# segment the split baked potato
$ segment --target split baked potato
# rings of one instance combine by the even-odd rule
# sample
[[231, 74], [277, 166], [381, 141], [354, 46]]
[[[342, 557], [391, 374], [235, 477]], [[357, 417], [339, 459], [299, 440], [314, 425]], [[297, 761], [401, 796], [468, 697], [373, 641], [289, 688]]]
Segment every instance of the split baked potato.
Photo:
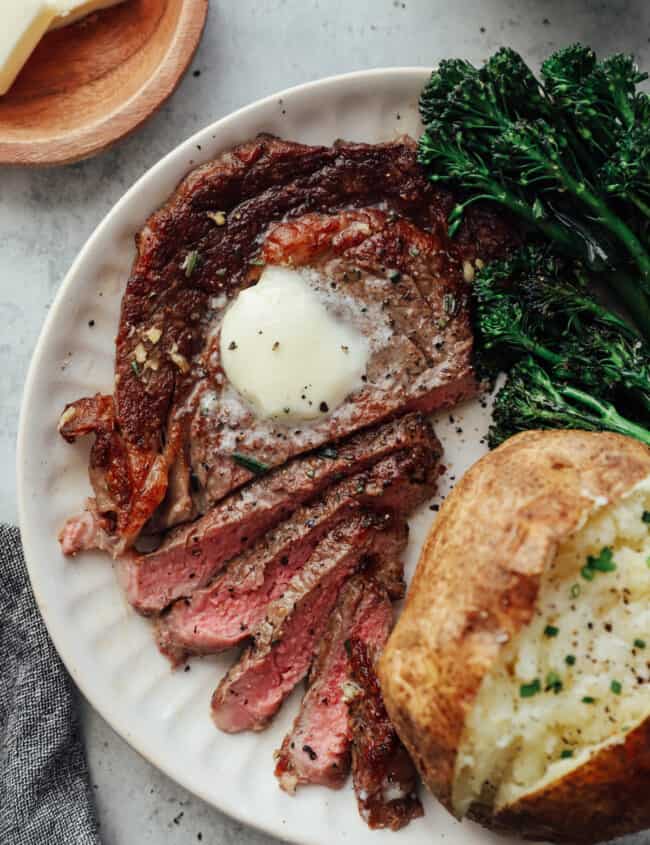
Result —
[[379, 671], [388, 712], [429, 788], [457, 818], [468, 816], [497, 831], [553, 842], [595, 843], [650, 826], [650, 466], [650, 450], [634, 440], [607, 433], [556, 431], [518, 434], [474, 465], [446, 499], [424, 547], [405, 607], [381, 660]]

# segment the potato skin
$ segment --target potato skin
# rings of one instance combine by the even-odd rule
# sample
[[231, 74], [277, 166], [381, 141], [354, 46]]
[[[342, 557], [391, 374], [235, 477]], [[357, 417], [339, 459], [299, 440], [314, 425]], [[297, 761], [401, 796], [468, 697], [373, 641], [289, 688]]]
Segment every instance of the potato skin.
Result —
[[650, 792], [650, 719], [646, 719], [642, 724], [628, 734], [624, 743], [609, 746], [595, 755], [587, 762], [545, 788], [529, 794], [500, 812], [494, 820], [494, 826], [507, 831], [518, 831], [526, 838], [578, 845], [601, 842], [650, 827], [650, 808], [647, 803]]
[[[558, 546], [582, 525], [600, 499], [614, 501], [650, 474], [650, 450], [639, 442], [616, 434], [575, 431], [530, 431], [515, 436], [473, 465], [448, 496], [424, 545], [404, 609], [380, 661], [379, 673], [388, 712], [430, 790], [452, 813], [451, 794], [456, 756], [466, 719], [484, 677], [507, 642], [531, 620], [538, 594], [541, 574], [557, 554]], [[625, 743], [603, 749], [587, 763], [537, 794], [530, 794], [495, 817], [484, 807], [474, 806], [468, 815], [499, 832], [512, 831], [523, 837], [562, 842], [596, 842], [650, 826], [650, 802], [640, 796], [650, 794], [650, 726], [644, 725], [629, 734]]]

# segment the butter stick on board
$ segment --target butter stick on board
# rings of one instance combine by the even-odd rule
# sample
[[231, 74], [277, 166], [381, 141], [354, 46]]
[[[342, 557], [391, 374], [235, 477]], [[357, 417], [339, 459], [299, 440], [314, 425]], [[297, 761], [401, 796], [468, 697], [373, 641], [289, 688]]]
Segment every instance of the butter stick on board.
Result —
[[125, 0], [55, 0], [54, 4], [57, 8], [57, 15], [51, 23], [49, 29], [57, 29], [69, 25], [93, 13], [120, 3], [125, 2]]
[[0, 0], [0, 96], [6, 93], [14, 82], [20, 71], [39, 42], [59, 13], [58, 4], [52, 0]]

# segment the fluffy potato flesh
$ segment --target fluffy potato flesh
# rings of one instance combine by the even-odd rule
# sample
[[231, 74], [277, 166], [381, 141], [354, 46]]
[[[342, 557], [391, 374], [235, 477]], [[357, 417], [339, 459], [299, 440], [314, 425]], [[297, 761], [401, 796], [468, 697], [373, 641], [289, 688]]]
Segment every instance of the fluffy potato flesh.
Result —
[[476, 802], [498, 811], [563, 776], [580, 765], [605, 745], [623, 741], [627, 733], [650, 715], [650, 477], [616, 504], [600, 506], [575, 535], [562, 545], [543, 575], [532, 622], [502, 648], [499, 658], [484, 679], [466, 722], [456, 761], [452, 794], [453, 808], [460, 817]]

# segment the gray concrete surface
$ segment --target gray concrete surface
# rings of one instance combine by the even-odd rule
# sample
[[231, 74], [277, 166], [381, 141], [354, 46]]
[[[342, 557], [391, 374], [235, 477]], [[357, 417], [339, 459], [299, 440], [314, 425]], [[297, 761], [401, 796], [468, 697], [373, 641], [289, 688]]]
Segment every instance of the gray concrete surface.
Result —
[[[344, 71], [390, 65], [429, 65], [448, 55], [460, 55], [479, 62], [500, 44], [512, 45], [536, 64], [553, 48], [574, 40], [587, 41], [599, 51], [632, 50], [645, 67], [650, 67], [650, 4], [645, 0], [363, 0], [212, 0], [207, 31], [189, 74], [167, 105], [137, 134], [95, 160], [59, 169], [35, 171], [0, 169], [0, 520], [16, 521], [14, 465], [16, 431], [24, 377], [42, 322], [58, 287], [74, 257], [92, 230], [128, 187], [156, 161], [194, 131], [238, 107], [284, 87]], [[177, 845], [199, 841], [224, 845], [260, 845], [273, 841], [226, 818], [184, 792], [130, 750], [88, 705], [84, 705], [85, 732], [104, 845]], [[636, 841], [650, 843], [645, 834]]]

